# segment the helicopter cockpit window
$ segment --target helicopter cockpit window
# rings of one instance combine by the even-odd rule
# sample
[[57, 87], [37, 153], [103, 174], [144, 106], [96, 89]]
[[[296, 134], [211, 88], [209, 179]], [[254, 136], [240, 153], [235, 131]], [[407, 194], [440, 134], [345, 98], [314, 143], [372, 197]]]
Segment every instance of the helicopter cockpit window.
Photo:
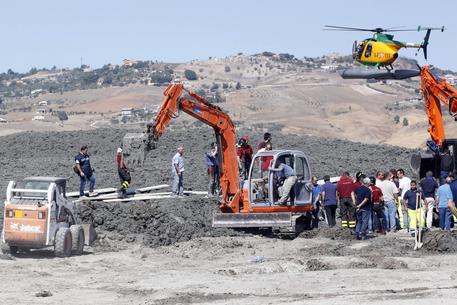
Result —
[[364, 44], [363, 42], [359, 44], [357, 50], [357, 59], [360, 59], [362, 56], [365, 44], [365, 42]]
[[368, 44], [366, 48], [365, 55], [366, 58], [369, 58], [371, 56], [372, 50], [372, 44]]

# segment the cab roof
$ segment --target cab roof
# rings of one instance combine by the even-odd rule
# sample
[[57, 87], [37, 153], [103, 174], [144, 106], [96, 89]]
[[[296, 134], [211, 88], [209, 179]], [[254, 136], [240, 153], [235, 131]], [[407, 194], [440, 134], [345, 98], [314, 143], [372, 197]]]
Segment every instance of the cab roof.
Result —
[[63, 177], [49, 177], [39, 176], [35, 176], [33, 177], [29, 177], [22, 179], [25, 181], [32, 181], [43, 182], [47, 182], [59, 184], [63, 182], [66, 182], [67, 178]]
[[307, 156], [301, 151], [297, 150], [264, 150], [256, 153], [257, 156], [276, 156], [282, 154], [290, 154], [299, 155], [305, 157]]

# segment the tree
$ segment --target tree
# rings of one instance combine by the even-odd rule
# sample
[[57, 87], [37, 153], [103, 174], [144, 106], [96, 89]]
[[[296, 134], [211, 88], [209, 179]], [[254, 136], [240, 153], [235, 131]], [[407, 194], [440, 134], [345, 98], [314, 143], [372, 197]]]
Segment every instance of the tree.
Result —
[[224, 66], [226, 67], [224, 69], [226, 73], [230, 72], [231, 70], [232, 69], [228, 66]]
[[399, 124], [400, 120], [400, 119], [399, 115], [395, 115], [394, 120], [395, 124]]
[[409, 124], [408, 119], [405, 117], [403, 120], [402, 125], [404, 126], [408, 126]]
[[184, 76], [189, 80], [197, 80], [198, 78], [198, 77], [195, 71], [187, 69], [184, 72]]
[[235, 89], [238, 90], [242, 89], [241, 88], [241, 86], [240, 82], [237, 82]]

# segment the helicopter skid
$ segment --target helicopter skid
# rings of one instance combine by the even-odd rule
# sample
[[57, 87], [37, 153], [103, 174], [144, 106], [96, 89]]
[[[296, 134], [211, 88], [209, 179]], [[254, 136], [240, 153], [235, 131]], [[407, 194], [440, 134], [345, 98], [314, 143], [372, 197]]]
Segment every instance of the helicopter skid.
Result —
[[398, 80], [405, 79], [421, 75], [420, 74], [420, 70], [414, 70], [404, 69], [392, 70], [388, 71], [369, 69], [344, 69], [342, 70], [338, 70], [338, 74], [339, 73], [343, 79], [367, 79], [386, 80], [390, 79], [394, 80]]

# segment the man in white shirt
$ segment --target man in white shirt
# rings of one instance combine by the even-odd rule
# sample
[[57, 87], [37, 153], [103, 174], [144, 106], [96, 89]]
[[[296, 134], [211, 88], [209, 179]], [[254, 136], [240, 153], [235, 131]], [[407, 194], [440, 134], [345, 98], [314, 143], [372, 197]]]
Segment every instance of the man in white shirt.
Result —
[[184, 166], [184, 162], [183, 155], [184, 151], [183, 147], [180, 146], [177, 150], [177, 152], [174, 156], [172, 160], [172, 164], [173, 182], [172, 188], [173, 196], [183, 196], [183, 182]]
[[395, 184], [391, 181], [385, 179], [386, 177], [385, 173], [380, 170], [377, 174], [376, 186], [380, 188], [382, 192], [384, 200], [384, 211], [386, 222], [386, 231], [391, 232], [396, 231], [396, 213], [397, 207], [396, 203], [398, 199], [398, 190]]
[[400, 197], [398, 209], [398, 213], [403, 215], [403, 221], [404, 222], [400, 221], [400, 227], [405, 230], [409, 231], [409, 217], [407, 212], [407, 208], [404, 204], [403, 199], [406, 192], [410, 189], [411, 179], [405, 176], [404, 172], [405, 171], [401, 168], [397, 170], [397, 175], [399, 179], [399, 193]]

